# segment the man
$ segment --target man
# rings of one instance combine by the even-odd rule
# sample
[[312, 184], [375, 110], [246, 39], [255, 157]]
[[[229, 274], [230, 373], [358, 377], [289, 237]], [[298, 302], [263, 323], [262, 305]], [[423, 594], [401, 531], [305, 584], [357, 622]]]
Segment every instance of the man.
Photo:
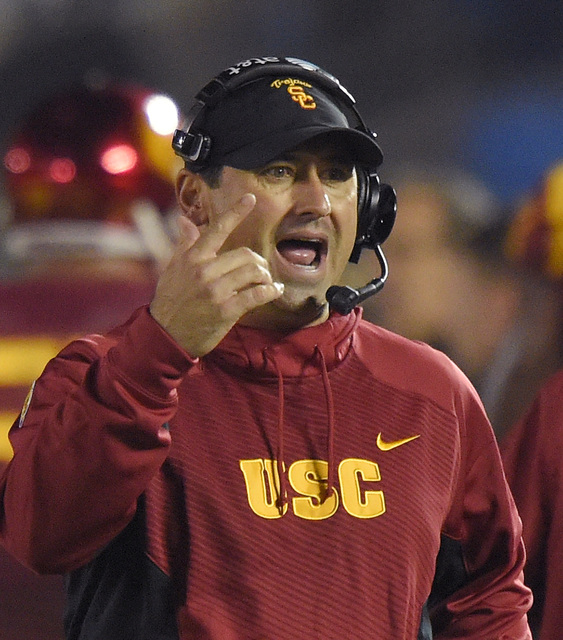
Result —
[[545, 375], [544, 383], [527, 409], [500, 445], [507, 477], [522, 518], [523, 534], [527, 549], [526, 582], [534, 591], [534, 603], [529, 613], [530, 625], [536, 638], [543, 640], [557, 640], [561, 635], [561, 602], [563, 594], [561, 539], [563, 528], [563, 504], [561, 488], [563, 484], [563, 468], [561, 461], [563, 450], [563, 366], [561, 360], [561, 286], [563, 282], [563, 247], [557, 238], [563, 215], [563, 162], [557, 162], [546, 171], [536, 187], [523, 198], [509, 230], [508, 247], [514, 259], [531, 270], [536, 270], [552, 282], [555, 288], [552, 297], [559, 311], [558, 320], [552, 323], [560, 331], [551, 346], [559, 361], [559, 370], [549, 376]]
[[563, 522], [563, 510], [561, 496], [562, 467], [561, 463], [563, 424], [563, 369], [548, 379], [527, 411], [502, 444], [502, 453], [506, 468], [507, 477], [522, 515], [528, 558], [526, 566], [526, 583], [534, 589], [534, 605], [530, 611], [530, 625], [534, 631], [534, 636], [543, 640], [555, 640], [560, 637], [561, 601], [563, 594], [563, 580], [561, 576], [561, 530]]
[[[361, 321], [361, 310], [331, 312], [325, 296], [372, 231], [359, 233], [367, 210], [378, 219], [376, 170], [382, 153], [337, 81], [309, 63], [272, 57], [248, 60], [227, 70], [201, 92], [173, 146], [187, 160], [177, 179], [177, 197], [184, 214], [183, 235], [148, 308], [142, 308], [120, 329], [74, 342], [46, 367], [10, 436], [16, 453], [2, 481], [2, 539], [15, 556], [38, 571], [68, 573], [67, 638], [177, 639], [416, 638], [530, 639], [526, 618], [531, 595], [520, 579], [524, 558], [518, 517], [506, 485], [492, 431], [473, 387], [444, 355]], [[341, 290], [329, 292], [342, 310]], [[387, 213], [378, 220], [389, 231]]]

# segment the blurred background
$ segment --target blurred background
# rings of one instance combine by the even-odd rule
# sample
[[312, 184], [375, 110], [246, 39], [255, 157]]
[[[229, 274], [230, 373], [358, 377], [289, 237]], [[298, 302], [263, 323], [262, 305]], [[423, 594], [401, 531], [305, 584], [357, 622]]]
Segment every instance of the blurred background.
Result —
[[339, 77], [355, 96], [362, 113], [380, 137], [388, 167], [408, 159], [435, 163], [452, 162], [477, 171], [499, 197], [508, 202], [539, 177], [544, 166], [561, 152], [562, 37], [563, 11], [558, 0], [494, 0], [422, 0], [413, 4], [402, 0], [356, 0], [347, 4], [331, 1], [305, 0], [293, 5], [277, 0], [239, 0], [235, 1], [163, 0], [157, 3], [144, 0], [2, 0], [2, 29], [0, 35], [0, 109], [0, 142], [4, 140], [26, 111], [46, 95], [73, 82], [97, 74], [132, 80], [171, 94], [186, 109], [193, 95], [209, 78], [236, 61], [259, 55], [290, 55], [310, 59]]
[[[8, 462], [11, 452], [5, 435], [31, 383], [51, 356], [75, 333], [106, 330], [148, 299], [167, 251], [167, 237], [173, 237], [173, 175], [177, 163], [168, 146], [171, 131], [160, 131], [158, 140], [144, 116], [147, 95], [165, 96], [186, 113], [197, 90], [222, 69], [242, 59], [265, 55], [287, 55], [309, 59], [337, 76], [354, 95], [364, 119], [377, 134], [385, 156], [380, 177], [398, 188], [400, 217], [388, 243], [391, 274], [383, 292], [365, 306], [368, 319], [443, 349], [459, 363], [482, 392], [499, 438], [547, 372], [561, 364], [560, 271], [555, 263], [563, 261], [563, 230], [555, 244], [557, 221], [563, 221], [561, 170], [555, 171], [563, 156], [563, 4], [558, 0], [356, 0], [346, 3], [329, 0], [302, 0], [298, 3], [260, 0], [0, 0], [0, 156], [3, 160], [0, 205], [0, 458]], [[59, 578], [36, 578], [1, 554], [0, 637], [4, 640], [61, 640], [62, 596]], [[117, 181], [105, 183], [87, 163], [80, 193], [57, 200], [49, 210], [39, 198], [50, 182], [71, 183], [81, 166], [58, 163], [56, 172], [26, 183], [21, 146], [37, 149], [65, 141], [65, 158], [90, 154], [90, 139], [102, 139], [107, 115], [145, 169], [127, 182], [123, 154], [118, 157]], [[59, 227], [55, 240], [41, 234], [54, 220], [100, 222], [104, 227]], [[105, 100], [90, 108], [74, 94], [76, 86], [105, 92]], [[518, 378], [512, 412], [501, 411], [510, 377]], [[375, 261], [367, 257], [359, 263], [358, 282], [374, 277]], [[130, 95], [114, 119], [111, 110], [121, 100], [109, 91], [113, 84]], [[56, 248], [55, 256], [44, 253], [45, 244]], [[112, 314], [100, 315], [102, 307], [111, 307]], [[86, 282], [80, 293], [73, 283]], [[48, 111], [54, 95], [56, 108]]]

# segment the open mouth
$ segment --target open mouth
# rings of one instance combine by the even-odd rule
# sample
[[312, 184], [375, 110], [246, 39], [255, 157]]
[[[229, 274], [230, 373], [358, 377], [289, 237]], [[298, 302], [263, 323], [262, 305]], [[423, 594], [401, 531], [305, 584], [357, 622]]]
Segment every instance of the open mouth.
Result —
[[299, 267], [316, 268], [320, 265], [327, 251], [327, 246], [326, 242], [320, 239], [294, 238], [288, 238], [280, 241], [277, 245], [277, 251], [283, 257], [286, 262]]

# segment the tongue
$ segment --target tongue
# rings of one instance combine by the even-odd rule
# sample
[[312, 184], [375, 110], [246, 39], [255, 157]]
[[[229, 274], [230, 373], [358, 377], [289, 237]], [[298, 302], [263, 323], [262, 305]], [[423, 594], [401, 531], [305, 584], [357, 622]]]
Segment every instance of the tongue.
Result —
[[316, 257], [316, 251], [309, 247], [296, 243], [285, 243], [279, 247], [279, 253], [289, 262], [297, 265], [310, 266], [314, 261]]

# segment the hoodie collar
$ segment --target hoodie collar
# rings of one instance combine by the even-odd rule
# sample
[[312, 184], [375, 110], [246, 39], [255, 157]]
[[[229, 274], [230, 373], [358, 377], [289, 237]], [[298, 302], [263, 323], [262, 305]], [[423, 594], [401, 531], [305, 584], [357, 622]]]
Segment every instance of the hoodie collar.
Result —
[[358, 307], [345, 317], [334, 312], [326, 322], [293, 332], [287, 335], [266, 330], [236, 325], [210, 355], [206, 357], [252, 376], [279, 377], [280, 373], [286, 378], [314, 375], [319, 375], [319, 366], [318, 351], [322, 353], [326, 370], [330, 371], [345, 358], [351, 347], [355, 328], [362, 317], [362, 309]]

